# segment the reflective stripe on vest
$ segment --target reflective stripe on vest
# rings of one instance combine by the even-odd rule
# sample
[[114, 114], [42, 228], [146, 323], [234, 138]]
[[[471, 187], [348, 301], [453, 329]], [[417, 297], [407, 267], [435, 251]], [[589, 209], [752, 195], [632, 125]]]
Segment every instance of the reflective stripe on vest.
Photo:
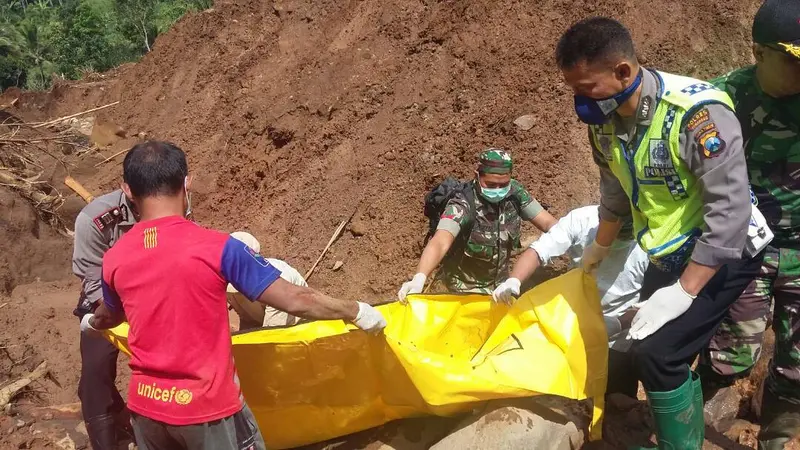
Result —
[[602, 152], [612, 171], [619, 180], [631, 202], [635, 234], [640, 245], [648, 254], [652, 262], [666, 270], [682, 267], [688, 259], [697, 237], [701, 236], [704, 224], [701, 191], [695, 187], [697, 180], [681, 158], [679, 139], [682, 132], [684, 119], [688, 119], [705, 104], [720, 103], [733, 109], [733, 103], [727, 94], [708, 83], [702, 81], [661, 72], [651, 72], [657, 77], [660, 84], [651, 125], [645, 130], [637, 130], [637, 140], [630, 146], [616, 137], [613, 123], [590, 127], [595, 146]]

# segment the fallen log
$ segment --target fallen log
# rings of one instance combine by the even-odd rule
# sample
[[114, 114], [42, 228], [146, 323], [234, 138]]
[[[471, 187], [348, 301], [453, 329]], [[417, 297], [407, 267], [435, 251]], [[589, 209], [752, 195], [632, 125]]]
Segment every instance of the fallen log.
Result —
[[91, 202], [95, 197], [87, 190], [76, 180], [72, 176], [67, 176], [64, 181], [64, 184], [71, 188], [74, 192], [78, 194], [87, 204]]
[[0, 389], [0, 409], [4, 409], [18, 392], [29, 385], [34, 381], [45, 376], [48, 372], [46, 360], [44, 361], [26, 376], [19, 379]]

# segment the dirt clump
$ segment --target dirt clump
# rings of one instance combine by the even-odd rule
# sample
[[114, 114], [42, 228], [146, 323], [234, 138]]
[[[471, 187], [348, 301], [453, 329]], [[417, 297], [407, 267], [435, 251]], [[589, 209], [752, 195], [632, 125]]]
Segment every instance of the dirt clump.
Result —
[[[535, 6], [479, 0], [435, 3], [411, 0], [348, 2], [325, 1], [256, 3], [234, 0], [218, 2], [212, 10], [191, 14], [158, 39], [153, 51], [140, 61], [97, 83], [56, 86], [51, 99], [33, 98], [33, 103], [53, 114], [66, 112], [65, 105], [93, 106], [120, 99], [120, 105], [100, 112], [99, 117], [124, 127], [129, 134], [173, 140], [187, 150], [196, 181], [196, 218], [203, 224], [228, 230], [248, 228], [261, 240], [265, 252], [307, 270], [352, 205], [363, 203], [355, 219], [369, 224], [367, 240], [347, 234], [331, 250], [351, 257], [346, 278], [327, 269], [315, 274], [316, 282], [332, 294], [354, 298], [378, 295], [388, 298], [413, 271], [426, 225], [421, 213], [423, 194], [447, 174], [471, 178], [477, 154], [488, 145], [509, 148], [515, 157], [517, 177], [556, 215], [597, 200], [597, 172], [589, 156], [584, 127], [573, 117], [571, 94], [553, 63], [553, 48], [561, 31], [570, 23], [593, 14], [618, 17], [631, 28], [643, 59], [652, 67], [703, 76], [719, 73], [749, 61], [748, 29], [755, 5], [739, 0], [729, 0], [712, 5], [701, 1], [669, 1], [669, 7], [615, 0], [601, 2], [549, 0]], [[98, 193], [116, 187], [120, 174], [119, 164], [108, 164], [86, 183]], [[537, 118], [526, 132], [512, 122], [525, 113]], [[108, 150], [109, 155], [132, 144], [125, 139]]]

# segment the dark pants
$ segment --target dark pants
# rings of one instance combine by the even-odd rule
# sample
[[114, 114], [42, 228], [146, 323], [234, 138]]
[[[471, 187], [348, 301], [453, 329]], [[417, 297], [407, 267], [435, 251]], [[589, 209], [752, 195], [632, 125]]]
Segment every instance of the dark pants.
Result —
[[87, 423], [94, 418], [109, 414], [116, 414], [123, 410], [125, 404], [115, 385], [115, 381], [117, 373], [117, 359], [119, 352], [109, 341], [100, 336], [94, 336], [81, 332], [80, 341], [81, 363], [81, 375], [78, 390], [78, 395], [80, 399], [84, 419]]
[[608, 367], [608, 371], [607, 394], [619, 393], [633, 398], [637, 398], [638, 388], [638, 379], [632, 355], [630, 352], [620, 352], [609, 348]]
[[[683, 385], [689, 378], [689, 367], [698, 355], [707, 345], [732, 304], [736, 301], [754, 277], [758, 275], [764, 253], [754, 258], [743, 259], [722, 266], [701, 291], [686, 312], [642, 341], [636, 341], [630, 349], [639, 378], [648, 392], [662, 392], [671, 391]], [[641, 298], [648, 299], [655, 291], [676, 281], [682, 272], [669, 273], [663, 272], [651, 264], [645, 274], [641, 291]]]
[[175, 426], [156, 421], [134, 413], [131, 414], [135, 436], [139, 450], [265, 450], [266, 446], [251, 410], [246, 404], [242, 410], [231, 416], [216, 421], [194, 425]]

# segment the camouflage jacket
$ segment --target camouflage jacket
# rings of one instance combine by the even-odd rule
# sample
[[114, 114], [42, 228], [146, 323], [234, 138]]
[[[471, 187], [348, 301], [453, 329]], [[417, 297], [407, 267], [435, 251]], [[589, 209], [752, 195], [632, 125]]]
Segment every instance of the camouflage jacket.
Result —
[[543, 208], [519, 182], [512, 180], [510, 194], [497, 205], [484, 200], [473, 183], [473, 203], [471, 209], [466, 198], [462, 195], [457, 195], [448, 202], [437, 228], [446, 230], [457, 237], [442, 266], [439, 276], [450, 292], [490, 293], [500, 283], [508, 277], [510, 257], [514, 249], [520, 248], [521, 220], [532, 220]]
[[775, 236], [774, 247], [800, 248], [800, 95], [778, 99], [765, 95], [757, 82], [754, 65], [736, 70], [712, 81], [717, 86], [727, 92], [733, 100], [742, 129], [750, 182], [757, 199], [759, 208], [767, 220]]

